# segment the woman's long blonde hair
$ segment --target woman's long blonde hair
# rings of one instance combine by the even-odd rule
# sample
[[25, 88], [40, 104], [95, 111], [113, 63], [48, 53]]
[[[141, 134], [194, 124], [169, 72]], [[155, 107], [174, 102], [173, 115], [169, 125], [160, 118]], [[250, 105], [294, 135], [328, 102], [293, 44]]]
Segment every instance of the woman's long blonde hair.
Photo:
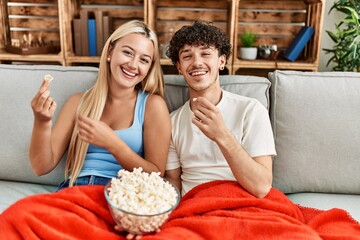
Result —
[[[119, 39], [130, 34], [135, 33], [144, 35], [152, 41], [154, 46], [154, 52], [153, 61], [148, 73], [142, 82], [138, 83], [137, 88], [143, 91], [149, 92], [151, 94], [157, 94], [163, 97], [164, 93], [164, 85], [163, 74], [160, 63], [157, 37], [154, 31], [149, 28], [143, 21], [133, 20], [122, 25], [114, 31], [105, 44], [101, 55], [97, 80], [93, 86], [83, 95], [77, 110], [77, 116], [86, 116], [93, 119], [99, 120], [102, 115], [108, 95], [109, 82], [111, 77], [110, 65], [107, 59]], [[89, 144], [79, 138], [77, 124], [75, 124], [70, 141], [66, 163], [65, 178], [70, 177], [69, 187], [73, 185], [79, 174], [84, 162], [84, 160]]]

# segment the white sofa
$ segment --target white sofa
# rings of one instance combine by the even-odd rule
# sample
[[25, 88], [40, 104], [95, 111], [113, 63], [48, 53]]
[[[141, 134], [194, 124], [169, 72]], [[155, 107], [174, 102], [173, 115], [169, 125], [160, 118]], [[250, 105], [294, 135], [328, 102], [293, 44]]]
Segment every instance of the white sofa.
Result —
[[[267, 79], [263, 77], [231, 75], [221, 76], [222, 87], [229, 91], [256, 98], [268, 108], [274, 132], [277, 155], [274, 159], [274, 177], [273, 186], [287, 194], [291, 200], [302, 205], [321, 209], [342, 208], [348, 211], [355, 220], [360, 221], [360, 159], [360, 73], [350, 73], [328, 72], [324, 73], [292, 71], [273, 71]], [[54, 191], [64, 176], [64, 161], [52, 172], [45, 176], [38, 177], [33, 174], [28, 159], [28, 148], [33, 120], [30, 101], [38, 89], [45, 74], [51, 74], [54, 78], [51, 88], [52, 94], [58, 104], [57, 113], [66, 99], [73, 93], [86, 90], [93, 84], [97, 76], [97, 67], [71, 67], [36, 65], [4, 65], [0, 66], [0, 100], [1, 106], [0, 129], [0, 212], [19, 199], [32, 194]], [[166, 75], [166, 99], [170, 112], [188, 100], [187, 87], [181, 76], [173, 75]]]

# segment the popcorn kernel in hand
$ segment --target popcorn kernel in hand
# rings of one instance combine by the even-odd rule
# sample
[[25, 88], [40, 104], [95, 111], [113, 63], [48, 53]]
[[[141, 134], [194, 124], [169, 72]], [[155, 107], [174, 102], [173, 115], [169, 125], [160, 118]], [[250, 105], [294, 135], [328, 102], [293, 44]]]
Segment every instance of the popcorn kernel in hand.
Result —
[[51, 82], [53, 79], [54, 78], [50, 75], [48, 74], [44, 76], [44, 80], [47, 80], [45, 81]]

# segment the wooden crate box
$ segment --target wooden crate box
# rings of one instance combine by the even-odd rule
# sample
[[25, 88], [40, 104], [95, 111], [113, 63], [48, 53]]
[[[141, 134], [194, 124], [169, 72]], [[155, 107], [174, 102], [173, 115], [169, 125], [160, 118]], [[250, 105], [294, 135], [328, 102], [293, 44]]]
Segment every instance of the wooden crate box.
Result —
[[[149, 16], [149, 25], [157, 32], [160, 44], [161, 53], [163, 57], [162, 64], [167, 65], [171, 65], [171, 63], [164, 55], [164, 51], [166, 51], [166, 47], [174, 32], [178, 30], [185, 25], [191, 25], [196, 20], [201, 20], [207, 22], [211, 22], [216, 26], [217, 26], [227, 33], [230, 39], [232, 39], [231, 22], [231, 7], [232, 1], [226, 1], [210, 0], [205, 3], [201, 0], [179, 0], [175, 1], [171, 0], [153, 0], [149, 7], [148, 18]], [[229, 63], [227, 67], [231, 67], [231, 63]]]
[[[21, 0], [11, 0], [9, 1], [1, 0], [0, 7], [7, 15], [7, 19], [4, 14], [1, 18], [1, 33], [0, 47], [6, 51], [6, 52], [15, 54], [13, 59], [20, 58], [15, 55], [50, 54], [57, 55], [61, 50], [60, 32], [58, 15], [59, 13], [57, 0], [39, 0], [35, 1]], [[39, 61], [44, 60], [42, 56], [30, 58], [28, 59]], [[57, 61], [57, 57], [53, 55], [53, 60]], [[59, 62], [62, 63], [61, 58], [59, 58]]]
[[[323, 1], [297, 1], [293, 0], [281, 1], [257, 1], [241, 0], [236, 2], [235, 23], [235, 30], [233, 42], [234, 49], [233, 62], [233, 73], [242, 68], [250, 68], [259, 69], [263, 68], [270, 69], [298, 69], [315, 71], [318, 67], [319, 51], [320, 37], [323, 14]], [[279, 53], [276, 59], [259, 59], [252, 61], [241, 60], [239, 57], [240, 35], [247, 31], [256, 34], [257, 38], [255, 46], [268, 45], [276, 45], [278, 49]], [[303, 26], [310, 26], [315, 29], [315, 33], [299, 57], [296, 62], [290, 62], [281, 58], [281, 56], [289, 46], [295, 37]]]
[[[67, 65], [71, 65], [81, 63], [98, 63], [100, 53], [98, 49], [97, 56], [76, 56], [74, 43], [75, 39], [73, 24], [74, 19], [79, 19], [82, 11], [88, 11], [91, 17], [97, 12], [101, 12], [102, 15], [110, 17], [111, 21], [111, 26], [110, 35], [117, 27], [130, 20], [140, 20], [146, 22], [147, 17], [146, 5], [144, 0], [72, 0], [64, 2], [64, 9], [70, 9], [70, 13], [67, 13], [64, 17], [64, 23], [65, 55], [67, 61]], [[105, 36], [102, 42], [105, 42], [106, 38]]]

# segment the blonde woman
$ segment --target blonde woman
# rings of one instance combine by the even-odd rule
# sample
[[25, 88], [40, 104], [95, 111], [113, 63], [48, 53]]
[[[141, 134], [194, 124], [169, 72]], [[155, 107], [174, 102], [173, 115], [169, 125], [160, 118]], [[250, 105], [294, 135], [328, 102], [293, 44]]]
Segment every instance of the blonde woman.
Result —
[[34, 115], [34, 123], [29, 152], [30, 163], [36, 175], [42, 175], [51, 171], [56, 167], [64, 153], [68, 148], [68, 154], [65, 173], [65, 180], [58, 189], [79, 185], [97, 184], [105, 185], [110, 178], [116, 176], [118, 171], [123, 168], [129, 170], [141, 166], [145, 172], [159, 172], [164, 175], [168, 149], [171, 133], [171, 126], [169, 114], [166, 104], [163, 98], [164, 84], [159, 58], [158, 43], [156, 35], [147, 25], [140, 21], [134, 20], [120, 26], [109, 38], [105, 44], [101, 55], [98, 78], [94, 86], [86, 92], [71, 96], [60, 111], [56, 124], [52, 127], [52, 119], [57, 104], [51, 97], [49, 87], [50, 81], [44, 80], [39, 91], [31, 102]]

